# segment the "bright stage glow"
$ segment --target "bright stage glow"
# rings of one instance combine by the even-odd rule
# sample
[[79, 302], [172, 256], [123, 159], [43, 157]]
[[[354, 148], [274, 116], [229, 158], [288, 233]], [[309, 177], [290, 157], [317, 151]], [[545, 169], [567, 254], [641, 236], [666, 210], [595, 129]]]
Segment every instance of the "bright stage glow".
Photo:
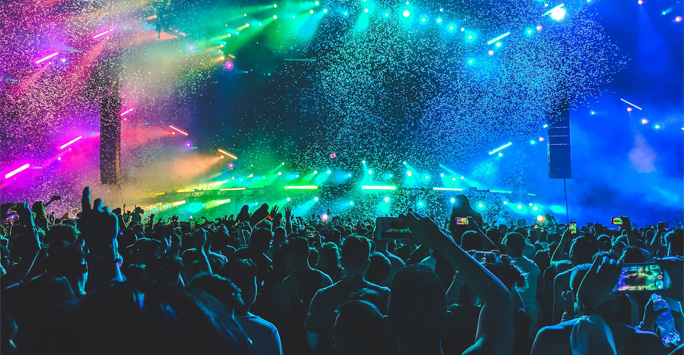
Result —
[[682, 20], [682, 16], [676, 16], [674, 21], [680, 23], [681, 23], [683, 19]]
[[557, 21], [558, 21], [562, 20], [565, 16], [566, 14], [566, 10], [562, 8], [555, 8], [551, 13], [551, 18]]
[[649, 119], [643, 118], [641, 120], [641, 124], [648, 124], [649, 121], [647, 120]]
[[638, 109], [639, 110], [643, 110], [642, 108], [624, 99], [620, 98], [621, 101], [628, 104], [629, 105], [633, 107]]
[[218, 152], [223, 154], [236, 160], [239, 159], [236, 156], [221, 149], [218, 149]]
[[80, 136], [76, 138], [63, 145], [59, 147], [60, 150], [63, 149], [72, 144], [83, 138], [83, 136]]
[[492, 155], [499, 151], [504, 149], [512, 145], [512, 142], [510, 142], [506, 144], [489, 152], [489, 155]]
[[59, 53], [60, 52], [56, 52], [36, 61], [35, 64], [38, 64], [42, 62], [58, 55]]
[[319, 201], [319, 198], [318, 197], [314, 197], [314, 201]]
[[178, 206], [182, 205], [186, 203], [186, 200], [181, 200], [183, 201], [179, 201], [172, 203], [172, 206]]
[[407, 176], [411, 177], [412, 176], [412, 172], [411, 171], [407, 171]]
[[133, 108], [131, 108], [127, 110], [120, 114], [120, 117], [122, 117], [132, 111], [133, 111]]
[[368, 174], [372, 174], [374, 172], [372, 170], [368, 170]]
[[29, 168], [31, 164], [27, 163], [18, 168], [5, 175], [5, 178], [8, 179], [13, 176]]
[[188, 133], [175, 127], [171, 125], [169, 127], [174, 130], [186, 136], [188, 136]]
[[522, 205], [517, 205], [517, 209], [520, 209], [518, 210], [522, 209]]
[[442, 191], [463, 191], [463, 190], [459, 188], [455, 188], [437, 187], [433, 187], [433, 190]]
[[404, 10], [403, 12], [403, 16], [406, 18], [410, 16], [411, 14], [409, 10]]
[[94, 39], [95, 39], [104, 35], [114, 30], [115, 29], [110, 29], [108, 30], [103, 32], [92, 37]]
[[488, 41], [487, 44], [488, 45], [489, 45], [496, 42], [501, 39], [506, 37], [506, 36], [510, 35], [510, 32], [507, 32], [503, 34]]
[[387, 186], [369, 185], [363, 185], [362, 188], [364, 190], [396, 190], [396, 186]]
[[534, 211], [537, 211], [538, 209], [537, 205], [536, 207], [535, 205], [533, 208]]
[[455, 198], [451, 198], [450, 201], [452, 204], [455, 203]]
[[246, 187], [240, 187], [236, 188], [221, 188], [220, 191], [237, 191], [246, 190]]
[[318, 186], [316, 185], [302, 185], [298, 186], [285, 186], [284, 189], [287, 190], [314, 190], [318, 189]]
[[385, 203], [389, 203], [390, 199], [389, 197], [385, 197], [384, 200]]

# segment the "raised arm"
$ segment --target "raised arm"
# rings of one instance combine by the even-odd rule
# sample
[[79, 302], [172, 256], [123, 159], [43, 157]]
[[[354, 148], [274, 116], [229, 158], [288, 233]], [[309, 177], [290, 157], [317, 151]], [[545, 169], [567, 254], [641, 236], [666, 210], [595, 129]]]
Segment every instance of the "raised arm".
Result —
[[41, 249], [40, 245], [39, 236], [36, 229], [32, 213], [28, 206], [28, 203], [22, 202], [17, 205], [17, 212], [19, 215], [19, 219], [23, 226], [23, 237], [27, 238], [27, 247], [22, 255], [18, 264], [9, 270], [7, 274], [2, 277], [2, 284], [3, 288], [22, 282], [30, 272]]
[[410, 213], [404, 218], [411, 231], [416, 242], [423, 243], [440, 252], [445, 259], [457, 270], [474, 293], [482, 301], [483, 306], [479, 317], [475, 343], [463, 353], [471, 354], [510, 354], [513, 346], [513, 305], [509, 291], [494, 275], [457, 245], [454, 241], [441, 231], [435, 222], [428, 218], [414, 213]]

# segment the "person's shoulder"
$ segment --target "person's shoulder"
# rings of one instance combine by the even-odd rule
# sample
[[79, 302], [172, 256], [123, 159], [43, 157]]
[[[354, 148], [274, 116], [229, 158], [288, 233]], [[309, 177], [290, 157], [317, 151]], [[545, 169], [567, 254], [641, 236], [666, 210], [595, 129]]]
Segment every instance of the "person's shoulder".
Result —
[[[577, 319], [572, 320], [554, 325], [546, 326], [539, 330], [534, 340], [533, 349], [532, 354], [543, 354], [550, 353], [549, 350], [565, 350], [570, 349], [570, 344], [569, 340], [573, 327], [576, 323]], [[563, 351], [559, 351], [561, 354]]]
[[385, 296], [389, 295], [390, 291], [391, 290], [387, 287], [386, 287], [372, 283], [368, 281], [366, 281], [366, 287], [371, 289], [379, 293], [384, 296]]
[[236, 320], [240, 323], [249, 323], [257, 327], [271, 330], [272, 331], [277, 329], [273, 324], [259, 316], [251, 313], [246, 314], [248, 315], [242, 316], [235, 316]]

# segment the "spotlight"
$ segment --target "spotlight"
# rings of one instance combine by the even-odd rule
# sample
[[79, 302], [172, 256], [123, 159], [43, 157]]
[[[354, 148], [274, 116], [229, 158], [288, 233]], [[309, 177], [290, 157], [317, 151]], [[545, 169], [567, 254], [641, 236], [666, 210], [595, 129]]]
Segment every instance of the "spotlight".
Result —
[[590, 115], [594, 115], [597, 113], [594, 111], [590, 111]]
[[365, 11], [363, 12], [368, 13], [369, 11], [369, 9], [367, 8], [363, 10]]
[[312, 14], [314, 13], [314, 10], [311, 10], [309, 11], [311, 15]]
[[313, 175], [314, 173], [314, 175], [318, 174], [318, 171], [314, 171]]
[[648, 122], [648, 119], [644, 118], [641, 119], [641, 124], [644, 124], [642, 125], [648, 124], [649, 120]]
[[655, 130], [658, 130], [662, 128], [660, 124], [654, 124], [653, 127]]
[[482, 203], [478, 204], [479, 209], [480, 208], [483, 208], [484, 207]]
[[538, 206], [534, 206], [533, 209], [535, 211], [539, 210], [538, 209]]
[[501, 157], [504, 155], [502, 153], [498, 153], [498, 156]]
[[327, 174], [331, 174], [331, 170], [327, 170]]
[[374, 172], [372, 170], [368, 170], [368, 174], [372, 174]]
[[628, 107], [627, 110], [628, 112], [632, 112], [634, 110], [630, 107]]
[[455, 203], [455, 198], [451, 198], [450, 201], [452, 204]]
[[503, 201], [503, 204], [506, 205], [507, 205], [508, 202], [507, 201]]
[[639, 0], [637, 1], [638, 5], [642, 5], [643, 4], [643, 0]]
[[537, 25], [536, 28], [537, 31], [540, 31], [544, 28], [540, 25]]
[[384, 200], [385, 203], [389, 203], [390, 199], [389, 197], [385, 197]]
[[291, 200], [291, 198], [289, 197], [286, 199], [289, 203]]
[[676, 16], [674, 21], [680, 23], [682, 22], [682, 16]]
[[314, 201], [319, 201], [319, 198], [318, 197], [314, 197]]
[[495, 52], [493, 50], [489, 50], [488, 53], [490, 56], [494, 55]]
[[444, 177], [444, 173], [442, 173], [441, 172], [440, 177]]
[[561, 21], [565, 16], [566, 15], [566, 11], [565, 9], [561, 7], [556, 7], [558, 8], [553, 9], [551, 13], [551, 18], [557, 21]]
[[411, 177], [412, 176], [412, 172], [411, 171], [407, 171], [407, 176]]
[[522, 205], [518, 205], [517, 208], [517, 209], [521, 210], [519, 209], [522, 209]]
[[404, 12], [403, 10], [403, 16], [406, 18], [410, 16], [411, 14], [409, 10], [405, 10]]

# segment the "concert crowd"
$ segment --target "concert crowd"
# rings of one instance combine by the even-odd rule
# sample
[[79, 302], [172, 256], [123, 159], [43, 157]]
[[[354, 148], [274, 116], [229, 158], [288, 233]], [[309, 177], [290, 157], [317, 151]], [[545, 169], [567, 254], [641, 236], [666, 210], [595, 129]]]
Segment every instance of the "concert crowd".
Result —
[[294, 216], [292, 208], [264, 205], [252, 211], [245, 205], [238, 214], [212, 220], [204, 218], [181, 220], [177, 217], [160, 218], [141, 209], [110, 208], [100, 199], [92, 199], [89, 187], [84, 189], [80, 214], [56, 218], [48, 201], [2, 205], [1, 246], [2, 354], [335, 354], [379, 355], [408, 354], [664, 354], [682, 352], [684, 277], [684, 236], [681, 226], [638, 226], [639, 216], [619, 217], [616, 224], [562, 224], [550, 215], [529, 221], [523, 219], [506, 224], [490, 223], [471, 207], [466, 196], [459, 195], [448, 219], [439, 221], [410, 210], [376, 219], [361, 219], [330, 211], [324, 216]]

